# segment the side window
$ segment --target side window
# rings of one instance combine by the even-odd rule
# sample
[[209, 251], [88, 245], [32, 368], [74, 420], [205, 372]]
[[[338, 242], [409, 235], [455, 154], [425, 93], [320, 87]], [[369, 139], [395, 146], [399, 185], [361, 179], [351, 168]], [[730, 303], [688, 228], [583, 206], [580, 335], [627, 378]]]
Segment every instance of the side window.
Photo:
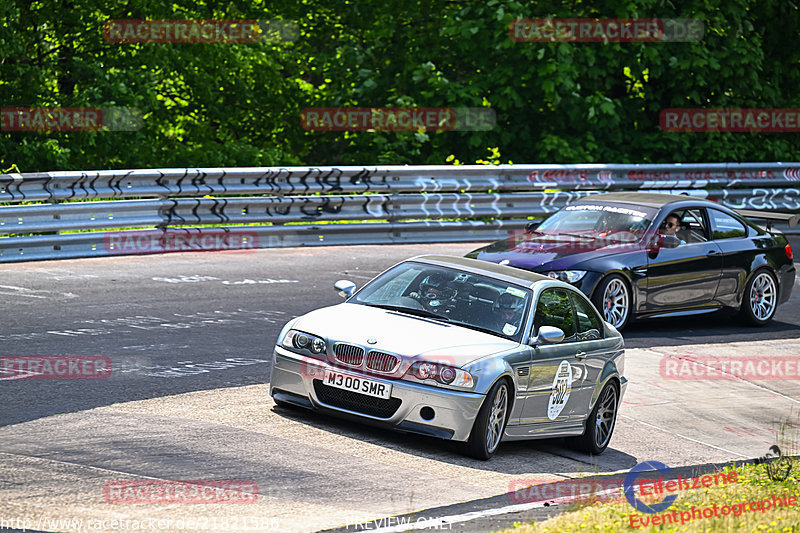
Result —
[[592, 305], [587, 303], [581, 298], [575, 295], [571, 296], [575, 311], [577, 323], [577, 340], [581, 341], [601, 339], [603, 334], [603, 327], [599, 317]]
[[684, 241], [688, 243], [697, 242], [704, 242], [708, 240], [708, 233], [701, 210], [690, 209], [685, 211], [681, 219], [681, 229], [678, 236], [682, 236]]
[[747, 231], [744, 225], [732, 216], [712, 208], [708, 210], [711, 221], [713, 239], [717, 240], [724, 239], [742, 237], [747, 236]]
[[565, 337], [565, 341], [574, 341], [576, 338], [576, 332], [574, 315], [569, 295], [565, 289], [547, 289], [541, 293], [536, 309], [534, 320], [534, 334], [538, 334], [539, 328], [543, 326], [551, 326], [559, 328], [564, 332]]
[[709, 234], [701, 209], [685, 209], [671, 212], [662, 223], [659, 231], [665, 235], [673, 235], [679, 238], [684, 243], [694, 243], [705, 242], [709, 239]]

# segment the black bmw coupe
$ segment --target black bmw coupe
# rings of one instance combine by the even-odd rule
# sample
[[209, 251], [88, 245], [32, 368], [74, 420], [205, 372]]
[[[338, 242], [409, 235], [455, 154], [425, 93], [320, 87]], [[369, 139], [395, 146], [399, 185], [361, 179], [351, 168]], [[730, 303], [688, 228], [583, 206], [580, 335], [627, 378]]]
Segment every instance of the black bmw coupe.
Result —
[[[530, 224], [526, 230], [469, 253], [469, 257], [538, 272], [571, 283], [587, 295], [610, 323], [622, 330], [632, 319], [690, 315], [730, 308], [738, 310], [747, 323], [763, 326], [772, 319], [778, 306], [789, 299], [795, 279], [792, 249], [785, 236], [772, 228], [772, 220], [784, 220], [794, 226], [800, 216], [752, 211], [735, 211], [713, 202], [687, 196], [633, 192], [599, 194], [584, 198], [560, 210], [538, 225]], [[765, 229], [742, 215], [771, 220]]]

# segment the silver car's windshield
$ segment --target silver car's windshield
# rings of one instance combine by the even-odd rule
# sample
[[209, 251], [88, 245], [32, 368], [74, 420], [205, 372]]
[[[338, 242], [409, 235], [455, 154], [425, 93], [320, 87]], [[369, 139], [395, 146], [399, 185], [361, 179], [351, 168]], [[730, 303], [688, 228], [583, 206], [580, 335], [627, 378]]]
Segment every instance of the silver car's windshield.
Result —
[[413, 262], [405, 262], [382, 274], [357, 293], [349, 302], [380, 307], [410, 314], [445, 320], [449, 323], [484, 331], [520, 342], [531, 295], [529, 289], [492, 278], [448, 268]]
[[580, 204], [568, 206], [553, 215], [536, 228], [536, 233], [558, 235], [576, 235], [590, 239], [594, 238], [616, 236], [620, 242], [630, 242], [638, 240], [644, 235], [658, 211], [649, 207], [615, 205], [596, 203], [598, 204]]

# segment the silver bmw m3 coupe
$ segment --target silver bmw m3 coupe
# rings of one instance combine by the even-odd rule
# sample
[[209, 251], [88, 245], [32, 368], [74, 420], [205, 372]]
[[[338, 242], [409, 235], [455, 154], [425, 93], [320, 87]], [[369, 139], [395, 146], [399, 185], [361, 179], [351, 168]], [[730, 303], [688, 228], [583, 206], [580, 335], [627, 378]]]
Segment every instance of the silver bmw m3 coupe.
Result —
[[290, 404], [329, 413], [347, 415], [400, 430], [461, 442], [466, 455], [485, 460], [491, 458], [502, 441], [568, 436], [576, 446], [591, 454], [603, 453], [611, 440], [619, 404], [626, 388], [623, 339], [614, 327], [603, 320], [590, 301], [568, 283], [515, 268], [459, 257], [428, 255], [406, 260], [385, 271], [358, 290], [352, 282], [340, 280], [334, 286], [347, 301], [293, 319], [281, 330], [275, 350], [269, 391], [278, 407]]

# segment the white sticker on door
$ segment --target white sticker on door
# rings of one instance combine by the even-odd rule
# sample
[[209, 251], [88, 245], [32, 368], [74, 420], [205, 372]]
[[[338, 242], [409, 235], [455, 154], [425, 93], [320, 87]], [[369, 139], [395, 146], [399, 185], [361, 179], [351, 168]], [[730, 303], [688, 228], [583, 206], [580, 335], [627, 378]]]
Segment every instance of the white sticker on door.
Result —
[[562, 411], [568, 400], [571, 392], [572, 376], [572, 368], [568, 361], [564, 360], [559, 364], [553, 384], [548, 406], [548, 419], [555, 420]]

